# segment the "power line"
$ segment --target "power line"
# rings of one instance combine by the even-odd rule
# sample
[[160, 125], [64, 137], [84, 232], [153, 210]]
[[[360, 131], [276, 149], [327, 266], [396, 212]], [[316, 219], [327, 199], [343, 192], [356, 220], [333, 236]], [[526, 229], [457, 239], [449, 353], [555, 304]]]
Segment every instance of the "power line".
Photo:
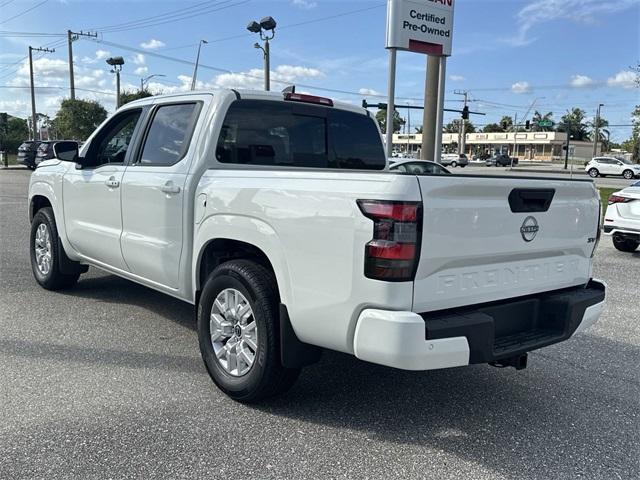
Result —
[[0, 30], [0, 37], [27, 37], [31, 38], [42, 37], [60, 37], [65, 35], [63, 34], [43, 32], [30, 32], [12, 31]]
[[[242, 0], [235, 3], [228, 4], [229, 2], [232, 2], [236, 0], [225, 0], [210, 6], [196, 12], [185, 12], [178, 14], [167, 15], [162, 19], [147, 21], [136, 23], [129, 22], [128, 24], [123, 24], [120, 26], [114, 26], [113, 28], [91, 29], [100, 31], [103, 33], [112, 33], [130, 30], [136, 30], [180, 21], [200, 16], [206, 13], [211, 13], [245, 4], [252, 0]], [[227, 3], [228, 5], [219, 6]]]
[[8, 5], [14, 1], [16, 0], [9, 0], [4, 3], [0, 5], [0, 8], [2, 8]]
[[48, 2], [50, 0], [43, 0], [43, 1], [33, 6], [28, 9], [17, 14], [5, 20], [0, 22], [0, 24], [4, 24], [27, 13], [44, 4]]

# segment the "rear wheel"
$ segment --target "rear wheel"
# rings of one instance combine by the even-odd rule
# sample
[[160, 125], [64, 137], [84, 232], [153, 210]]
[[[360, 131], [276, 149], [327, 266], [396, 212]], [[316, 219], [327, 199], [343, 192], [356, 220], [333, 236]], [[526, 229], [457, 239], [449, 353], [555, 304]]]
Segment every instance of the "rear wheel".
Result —
[[599, 175], [599, 171], [595, 168], [591, 168], [588, 172], [589, 176], [593, 178], [597, 178]]
[[640, 241], [633, 240], [631, 239], [627, 239], [618, 235], [614, 235], [613, 240], [613, 244], [616, 249], [623, 252], [631, 253], [636, 251], [640, 245]]
[[456, 168], [458, 166], [457, 162], [453, 161], [450, 166], [453, 168]]
[[628, 180], [633, 179], [634, 177], [634, 172], [631, 170], [625, 170], [623, 173], [623, 177]]
[[39, 284], [46, 289], [53, 290], [57, 290], [72, 287], [78, 280], [80, 273], [66, 274], [61, 272], [58, 245], [59, 239], [54, 215], [51, 207], [46, 207], [39, 210], [34, 216], [31, 227], [30, 244], [30, 250], [31, 264], [34, 277]]
[[279, 299], [275, 279], [272, 273], [260, 265], [246, 260], [234, 260], [218, 266], [210, 276], [204, 287], [198, 309], [198, 331], [200, 350], [207, 369], [214, 383], [232, 399], [242, 402], [252, 402], [286, 392], [295, 382], [301, 370], [284, 368], [281, 363], [280, 354], [279, 316], [278, 311]]

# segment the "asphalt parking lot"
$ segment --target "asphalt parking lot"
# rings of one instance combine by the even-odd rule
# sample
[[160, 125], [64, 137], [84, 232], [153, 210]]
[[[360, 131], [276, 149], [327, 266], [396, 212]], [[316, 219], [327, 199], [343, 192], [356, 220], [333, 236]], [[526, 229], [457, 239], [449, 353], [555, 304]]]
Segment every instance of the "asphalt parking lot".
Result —
[[260, 406], [244, 406], [227, 399], [211, 382], [200, 359], [192, 306], [94, 269], [82, 277], [76, 288], [64, 293], [49, 292], [38, 287], [31, 275], [28, 256], [27, 186], [29, 171], [14, 169], [0, 172], [0, 478], [92, 479], [97, 478], [219, 478], [520, 479], [640, 479], [640, 252], [626, 255], [615, 250], [606, 236], [598, 249], [594, 275], [609, 282], [608, 308], [599, 325], [569, 341], [531, 354], [525, 371], [478, 366], [442, 371], [410, 373], [367, 364], [341, 354], [327, 353], [319, 364], [305, 370], [291, 393]]

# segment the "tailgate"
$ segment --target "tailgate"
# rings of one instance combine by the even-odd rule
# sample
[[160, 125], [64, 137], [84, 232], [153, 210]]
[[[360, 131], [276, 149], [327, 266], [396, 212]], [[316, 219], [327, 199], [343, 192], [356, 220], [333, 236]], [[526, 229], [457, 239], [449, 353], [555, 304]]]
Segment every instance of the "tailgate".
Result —
[[421, 313], [545, 292], [588, 283], [591, 273], [591, 258], [598, 231], [599, 199], [593, 183], [589, 181], [457, 176], [419, 176], [419, 182], [423, 199], [423, 223], [420, 258], [414, 285], [414, 311]]

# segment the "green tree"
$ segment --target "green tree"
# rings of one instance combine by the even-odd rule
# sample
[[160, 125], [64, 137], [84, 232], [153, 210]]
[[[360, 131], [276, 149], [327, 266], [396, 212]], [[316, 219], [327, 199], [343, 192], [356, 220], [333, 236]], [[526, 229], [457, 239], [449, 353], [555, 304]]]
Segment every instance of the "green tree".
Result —
[[148, 91], [150, 90], [144, 89], [145, 90], [129, 91], [122, 91], [120, 97], [120, 101], [121, 105], [140, 99], [150, 97], [154, 95]]
[[60, 109], [51, 123], [58, 137], [83, 141], [106, 119], [107, 113], [103, 106], [95, 101], [63, 99]]
[[499, 123], [503, 130], [501, 131], [507, 132], [511, 130], [513, 128], [514, 122], [513, 118], [510, 116], [503, 116], [500, 121]]
[[17, 153], [18, 148], [21, 143], [29, 138], [29, 129], [26, 120], [11, 116], [6, 113], [0, 113], [0, 150], [4, 150], [10, 153]]
[[589, 132], [588, 125], [585, 118], [586, 112], [579, 108], [573, 108], [572, 110], [568, 110], [566, 114], [562, 116], [557, 128], [557, 132], [565, 132], [572, 136], [574, 140], [581, 141], [587, 141], [589, 138]]
[[499, 133], [504, 131], [501, 125], [496, 123], [492, 123], [485, 125], [482, 131], [485, 133]]
[[536, 110], [534, 113], [531, 124], [531, 131], [551, 131], [554, 129], [551, 127], [539, 127], [539, 123], [543, 121], [553, 121], [553, 112], [548, 112], [544, 115], [540, 112]]
[[[611, 147], [609, 143], [610, 131], [607, 127], [609, 126], [609, 122], [601, 116], [597, 122], [598, 132], [598, 142], [602, 142], [602, 152], [608, 151]], [[590, 128], [589, 137], [589, 141], [594, 141], [596, 127], [596, 123], [595, 118], [593, 121], [587, 123]]]
[[[380, 126], [382, 133], [386, 133], [386, 121], [387, 113], [386, 109], [379, 109], [376, 115], [376, 119]], [[406, 122], [402, 117], [401, 119], [399, 112], [395, 109], [393, 119], [393, 133], [398, 133]]]
[[[461, 119], [455, 119], [444, 126], [444, 133], [456, 133], [460, 132]], [[475, 133], [476, 129], [471, 121], [467, 120], [466, 124], [465, 133]]]

